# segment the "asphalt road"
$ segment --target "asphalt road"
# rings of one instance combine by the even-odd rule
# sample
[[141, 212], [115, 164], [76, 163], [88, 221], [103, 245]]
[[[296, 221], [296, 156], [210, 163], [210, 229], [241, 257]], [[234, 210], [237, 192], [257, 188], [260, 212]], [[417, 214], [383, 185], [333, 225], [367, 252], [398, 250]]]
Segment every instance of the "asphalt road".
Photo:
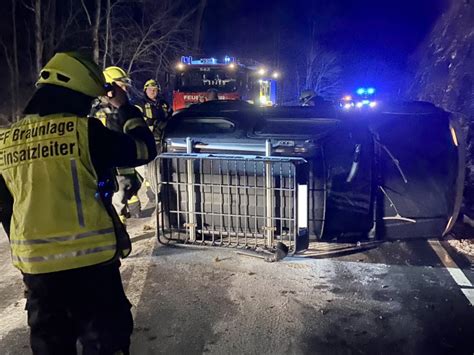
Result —
[[[260, 259], [238, 255], [234, 249], [182, 247], [171, 248], [158, 245], [154, 239], [136, 240], [134, 253], [123, 263], [122, 272], [127, 294], [134, 306], [135, 329], [131, 354], [426, 354], [474, 354], [474, 320], [473, 295], [474, 271], [466, 260], [449, 252], [437, 241], [419, 241], [384, 243], [370, 249], [337, 254], [317, 253], [317, 258], [289, 257], [278, 263], [267, 263]], [[3, 237], [0, 242], [0, 354], [29, 354], [28, 334], [20, 274], [11, 267], [6, 241]], [[143, 235], [143, 225], [136, 224], [134, 237]]]

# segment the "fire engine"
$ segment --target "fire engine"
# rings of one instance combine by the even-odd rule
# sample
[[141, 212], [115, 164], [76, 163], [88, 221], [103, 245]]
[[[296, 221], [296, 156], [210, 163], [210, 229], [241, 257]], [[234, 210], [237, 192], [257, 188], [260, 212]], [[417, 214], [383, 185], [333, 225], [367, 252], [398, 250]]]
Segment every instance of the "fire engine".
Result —
[[244, 100], [262, 106], [272, 106], [276, 104], [277, 89], [276, 85], [281, 73], [275, 71], [271, 71], [255, 62], [239, 60], [233, 57], [226, 56], [222, 59], [214, 58], [194, 58], [190, 56], [183, 56], [176, 67], [176, 84], [173, 93], [173, 110], [176, 111], [197, 103], [205, 102], [208, 90], [213, 89], [217, 91], [219, 100]]

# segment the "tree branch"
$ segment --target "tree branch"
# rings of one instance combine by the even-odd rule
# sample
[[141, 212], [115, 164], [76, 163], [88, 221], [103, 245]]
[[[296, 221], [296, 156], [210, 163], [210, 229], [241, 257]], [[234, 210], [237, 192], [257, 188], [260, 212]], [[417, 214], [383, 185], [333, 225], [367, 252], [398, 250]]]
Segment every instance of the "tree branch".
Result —
[[84, 0], [81, 0], [81, 4], [83, 8], [87, 18], [89, 25], [90, 26], [92, 26], [92, 23], [90, 15], [88, 10], [84, 2]]

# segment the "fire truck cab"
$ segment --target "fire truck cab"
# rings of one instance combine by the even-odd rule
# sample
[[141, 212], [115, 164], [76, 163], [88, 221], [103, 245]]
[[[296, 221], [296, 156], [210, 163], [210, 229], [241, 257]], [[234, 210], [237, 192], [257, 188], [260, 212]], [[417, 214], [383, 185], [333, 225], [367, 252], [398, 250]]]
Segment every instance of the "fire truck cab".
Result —
[[196, 59], [190, 56], [183, 56], [176, 67], [176, 81], [173, 93], [173, 110], [176, 111], [188, 107], [193, 104], [201, 103], [206, 101], [207, 92], [211, 89], [217, 90], [219, 100], [242, 100], [262, 106], [272, 106], [276, 104], [277, 93], [276, 88], [277, 80], [280, 74], [277, 72], [269, 72], [267, 69], [255, 62], [250, 62], [246, 63], [235, 58], [226, 56], [221, 60], [214, 58], [202, 58]]

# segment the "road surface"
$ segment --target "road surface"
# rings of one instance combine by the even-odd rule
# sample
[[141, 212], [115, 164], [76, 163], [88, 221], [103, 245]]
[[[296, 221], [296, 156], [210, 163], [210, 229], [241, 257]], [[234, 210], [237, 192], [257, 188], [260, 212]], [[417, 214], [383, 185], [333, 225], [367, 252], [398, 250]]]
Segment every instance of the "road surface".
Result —
[[[320, 256], [316, 258], [289, 257], [278, 263], [267, 263], [262, 260], [240, 255], [233, 249], [184, 247], [163, 247], [144, 229], [145, 219], [132, 225], [135, 241], [133, 254], [123, 262], [122, 272], [127, 294], [134, 306], [135, 327], [131, 354], [407, 354], [474, 354], [474, 287], [474, 271], [466, 260], [446, 251], [444, 245], [437, 241], [419, 241], [384, 243], [370, 249], [344, 255]], [[0, 354], [30, 354], [22, 285], [19, 272], [11, 267], [6, 237], [0, 236]]]

